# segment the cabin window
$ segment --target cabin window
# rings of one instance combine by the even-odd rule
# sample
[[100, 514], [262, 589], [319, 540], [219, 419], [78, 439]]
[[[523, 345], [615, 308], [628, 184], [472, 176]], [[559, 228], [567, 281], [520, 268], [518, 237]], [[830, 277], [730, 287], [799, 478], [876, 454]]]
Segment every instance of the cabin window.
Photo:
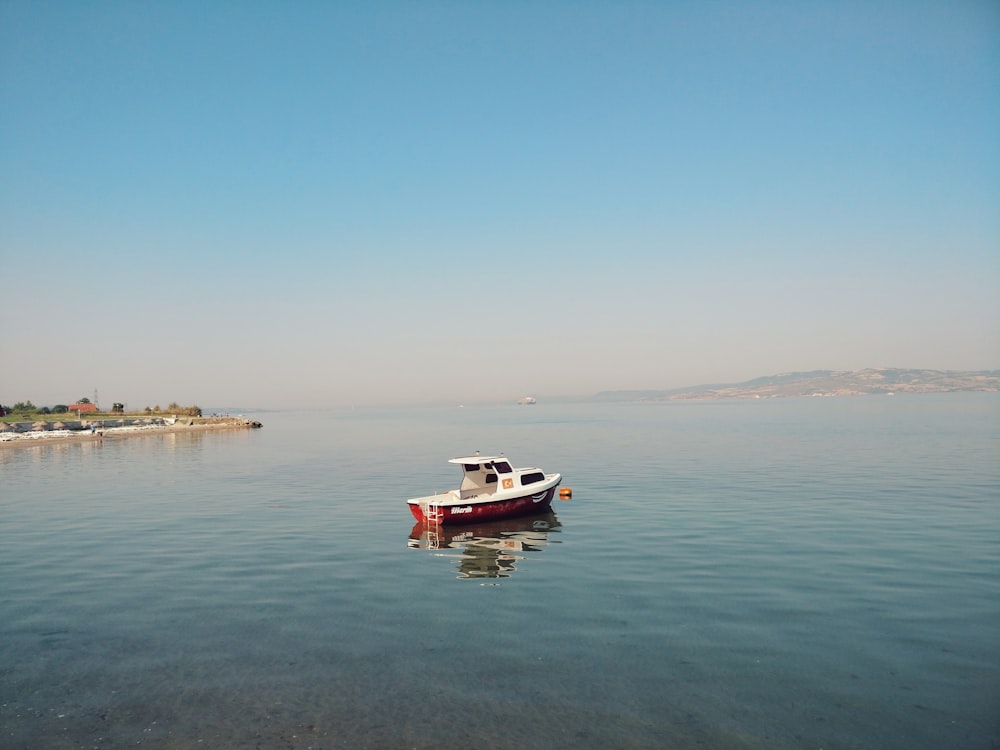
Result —
[[486, 474], [485, 481], [486, 484], [493, 484], [497, 482], [497, 474]]
[[534, 472], [527, 474], [521, 476], [521, 485], [527, 485], [542, 481], [545, 479], [543, 472]]
[[462, 466], [466, 472], [475, 472], [479, 470], [479, 464], [466, 464]]
[[511, 473], [512, 469], [510, 465], [507, 461], [502, 461], [500, 462], [495, 462], [494, 467], [498, 472], [502, 474]]

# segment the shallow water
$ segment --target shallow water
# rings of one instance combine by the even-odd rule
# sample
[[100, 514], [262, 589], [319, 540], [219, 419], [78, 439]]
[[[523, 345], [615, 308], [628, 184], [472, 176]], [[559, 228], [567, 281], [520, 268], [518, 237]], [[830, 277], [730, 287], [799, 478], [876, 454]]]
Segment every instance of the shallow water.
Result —
[[[0, 747], [62, 747], [527, 748], [995, 748], [1000, 741], [1000, 399], [994, 393], [932, 396], [661, 404], [555, 404], [326, 414], [260, 413], [264, 430], [153, 436], [0, 450]], [[553, 504], [554, 515], [428, 537], [413, 524], [404, 499], [452, 487], [458, 478], [446, 458], [474, 451], [506, 451], [514, 463], [562, 472], [574, 499]]]

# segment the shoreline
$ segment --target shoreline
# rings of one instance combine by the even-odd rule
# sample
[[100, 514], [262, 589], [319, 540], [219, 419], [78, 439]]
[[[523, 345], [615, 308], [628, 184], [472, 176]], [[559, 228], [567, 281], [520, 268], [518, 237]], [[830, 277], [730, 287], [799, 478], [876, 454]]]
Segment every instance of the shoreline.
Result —
[[89, 429], [61, 430], [37, 430], [0, 433], [0, 450], [37, 445], [49, 445], [59, 443], [94, 442], [102, 442], [107, 439], [114, 440], [144, 435], [247, 429], [253, 429], [263, 427], [259, 421], [242, 418], [230, 418], [208, 422], [197, 422], [189, 424], [180, 424], [180, 419], [176, 424], [138, 425], [103, 427], [92, 433]]

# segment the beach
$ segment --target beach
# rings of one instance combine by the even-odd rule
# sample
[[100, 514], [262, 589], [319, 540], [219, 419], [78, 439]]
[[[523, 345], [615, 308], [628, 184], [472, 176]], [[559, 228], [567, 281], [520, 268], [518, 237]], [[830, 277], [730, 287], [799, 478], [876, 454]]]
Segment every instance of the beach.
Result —
[[262, 423], [243, 417], [215, 417], [205, 418], [181, 417], [173, 420], [160, 418], [154, 419], [127, 418], [64, 423], [67, 427], [59, 429], [48, 427], [36, 427], [37, 423], [10, 423], [6, 431], [0, 432], [0, 449], [52, 443], [114, 440], [141, 435], [186, 432], [261, 428]]

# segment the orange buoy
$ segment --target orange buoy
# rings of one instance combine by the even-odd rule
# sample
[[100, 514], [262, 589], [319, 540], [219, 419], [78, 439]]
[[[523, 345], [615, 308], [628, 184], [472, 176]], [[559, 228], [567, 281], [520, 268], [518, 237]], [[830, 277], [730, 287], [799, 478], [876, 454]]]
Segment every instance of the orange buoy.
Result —
[[564, 487], [559, 489], [559, 496], [561, 500], [569, 500], [572, 496], [572, 488]]

